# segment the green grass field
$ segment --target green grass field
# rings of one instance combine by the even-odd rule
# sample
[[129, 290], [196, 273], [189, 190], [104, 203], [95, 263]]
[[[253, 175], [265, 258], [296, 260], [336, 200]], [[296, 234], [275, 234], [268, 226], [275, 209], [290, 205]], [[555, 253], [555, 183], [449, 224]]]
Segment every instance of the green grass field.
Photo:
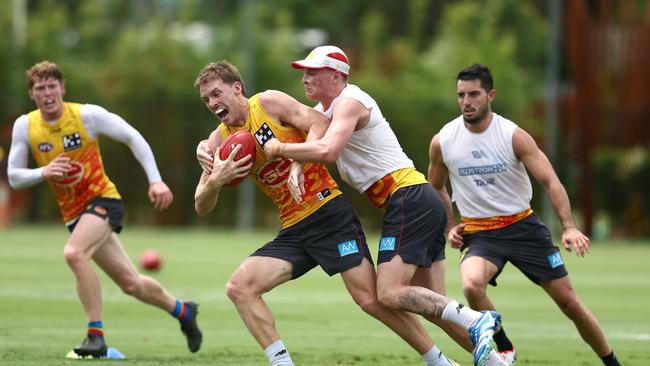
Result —
[[[73, 277], [62, 256], [62, 248], [68, 232], [61, 226], [25, 226], [0, 231], [0, 365], [72, 365], [84, 362], [99, 362], [105, 365], [267, 365], [264, 355], [247, 331], [224, 292], [224, 287], [230, 274], [245, 256], [273, 236], [273, 232], [242, 233], [188, 229], [146, 229], [127, 227], [121, 238], [133, 260], [146, 248], [155, 248], [163, 254], [163, 269], [153, 274], [173, 295], [197, 300], [201, 304], [199, 320], [204, 333], [204, 343], [200, 352], [191, 355], [187, 350], [177, 322], [165, 313], [143, 304], [124, 294], [102, 273], [105, 331], [109, 346], [115, 347], [128, 357], [122, 361], [81, 361], [64, 359], [65, 354], [84, 337], [86, 320], [76, 296]], [[278, 328], [295, 362], [302, 365], [422, 365], [420, 357], [388, 329], [360, 311], [347, 294], [339, 277], [328, 278], [319, 268], [300, 279], [286, 284], [264, 296], [275, 314]], [[598, 318], [623, 365], [650, 365], [650, 265], [650, 243], [608, 243], [596, 242], [588, 259], [578, 259], [566, 252], [564, 257], [577, 292]], [[572, 324], [540, 289], [530, 283], [509, 265], [500, 278], [500, 286], [490, 289], [491, 297], [503, 315], [506, 330], [519, 349], [519, 365], [601, 365], [599, 361], [579, 336]], [[431, 336], [445, 353], [464, 365], [471, 365], [471, 356], [464, 352], [435, 327], [427, 324]], [[462, 300], [457, 267], [458, 255], [448, 248], [447, 286], [450, 297]], [[372, 251], [376, 253], [377, 235], [369, 235]]]

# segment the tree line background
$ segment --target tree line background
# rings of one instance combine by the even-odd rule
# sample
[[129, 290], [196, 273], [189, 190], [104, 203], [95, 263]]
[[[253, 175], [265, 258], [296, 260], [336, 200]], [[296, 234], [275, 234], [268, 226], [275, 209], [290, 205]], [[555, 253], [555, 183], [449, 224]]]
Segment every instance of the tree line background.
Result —
[[[66, 85], [66, 101], [98, 104], [121, 116], [141, 132], [153, 149], [161, 174], [176, 196], [170, 210], [155, 214], [146, 198], [147, 179], [127, 147], [104, 138], [101, 143], [106, 170], [122, 194], [127, 207], [127, 223], [140, 224], [237, 226], [240, 197], [253, 195], [255, 227], [278, 226], [277, 214], [270, 201], [254, 189], [243, 187], [222, 191], [217, 212], [201, 219], [193, 211], [193, 197], [200, 170], [195, 158], [195, 146], [216, 127], [217, 122], [203, 105], [192, 83], [204, 64], [225, 58], [239, 67], [246, 82], [248, 95], [268, 89], [283, 90], [308, 105], [301, 82], [302, 72], [290, 68], [291, 61], [303, 58], [315, 45], [334, 44], [345, 50], [351, 61], [350, 82], [358, 85], [375, 97], [404, 148], [421, 172], [427, 173], [429, 140], [444, 124], [459, 115], [455, 92], [455, 76], [463, 68], [477, 61], [491, 66], [498, 95], [492, 108], [529, 131], [543, 147], [546, 133], [546, 79], [549, 56], [549, 1], [517, 0], [472, 1], [382, 0], [333, 0], [319, 4], [304, 0], [253, 1], [165, 0], [17, 0], [0, 2], [0, 148], [8, 152], [14, 119], [36, 108], [28, 96], [24, 71], [35, 63], [48, 58], [63, 68]], [[11, 222], [59, 221], [59, 214], [47, 185], [41, 184], [27, 191], [10, 191]], [[640, 228], [617, 231], [620, 216], [627, 207], [611, 207], [612, 201], [597, 199], [597, 235], [650, 236], [650, 200], [644, 188], [639, 193], [641, 209]], [[572, 198], [580, 192], [569, 147], [572, 142], [559, 131], [556, 167]], [[363, 197], [339, 181], [346, 194], [354, 203], [368, 228], [380, 226], [379, 212]], [[639, 171], [650, 184], [649, 146], [641, 144], [631, 180], [637, 183]], [[596, 197], [608, 197], [619, 189], [608, 185], [593, 191]], [[562, 60], [559, 76], [570, 80], [571, 66]], [[536, 186], [533, 208], [540, 211], [543, 191]], [[613, 153], [604, 152], [606, 164], [620, 164], [606, 157], [622, 155], [617, 150]], [[646, 1], [636, 1], [642, 14], [647, 14]], [[605, 169], [604, 176], [612, 178], [611, 170]]]

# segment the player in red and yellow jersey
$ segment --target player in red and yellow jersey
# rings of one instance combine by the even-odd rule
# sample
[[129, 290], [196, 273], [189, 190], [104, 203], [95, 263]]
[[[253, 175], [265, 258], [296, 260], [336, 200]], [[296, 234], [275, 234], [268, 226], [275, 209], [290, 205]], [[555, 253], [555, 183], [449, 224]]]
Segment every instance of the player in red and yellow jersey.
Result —
[[[65, 90], [62, 72], [56, 64], [46, 61], [36, 64], [26, 72], [30, 98], [35, 102], [37, 109], [18, 118], [14, 125], [8, 164], [9, 181], [13, 188], [26, 188], [46, 180], [52, 189], [64, 220], [71, 234], [64, 248], [64, 256], [76, 278], [78, 295], [88, 319], [87, 337], [74, 351], [80, 356], [106, 357], [107, 348], [103, 335], [100, 282], [90, 263], [91, 259], [127, 293], [146, 303], [167, 311], [179, 319], [191, 352], [197, 351], [202, 341], [202, 335], [196, 323], [197, 303], [183, 302], [172, 296], [153, 278], [139, 274], [127, 255], [116, 234], [121, 231], [124, 208], [120, 194], [105, 173], [97, 137], [103, 135], [127, 145], [146, 172], [150, 184], [148, 195], [155, 208], [161, 210], [166, 209], [173, 200], [172, 192], [162, 180], [151, 149], [140, 133], [120, 117], [96, 105], [63, 102]], [[39, 168], [28, 168], [29, 150]]]
[[[206, 215], [215, 208], [222, 186], [238, 177], [249, 175], [261, 190], [277, 205], [282, 226], [276, 238], [272, 240], [247, 257], [232, 275], [227, 286], [227, 293], [250, 332], [265, 352], [271, 365], [294, 365], [275, 327], [273, 315], [261, 295], [285, 282], [297, 278], [318, 265], [331, 276], [339, 272], [351, 296], [362, 309], [391, 328], [416, 349], [430, 342], [418, 320], [410, 314], [387, 309], [378, 302], [375, 285], [375, 274], [363, 231], [355, 210], [343, 195], [323, 164], [319, 163], [300, 163], [285, 159], [267, 161], [263, 146], [272, 139], [288, 142], [303, 142], [317, 129], [326, 129], [327, 121], [319, 112], [301, 104], [286, 94], [278, 91], [268, 90], [247, 99], [241, 75], [232, 64], [223, 61], [206, 65], [198, 77], [195, 84], [205, 105], [222, 123], [197, 149], [197, 155], [204, 170], [197, 187], [194, 206], [199, 215]], [[257, 138], [255, 161], [248, 156], [238, 161], [233, 160], [240, 147], [235, 148], [226, 160], [219, 159], [219, 146], [228, 135], [239, 130], [248, 130]], [[301, 204], [294, 201], [287, 180], [292, 170], [303, 171], [304, 200]], [[310, 130], [309, 126], [314, 126], [307, 136], [303, 131]]]

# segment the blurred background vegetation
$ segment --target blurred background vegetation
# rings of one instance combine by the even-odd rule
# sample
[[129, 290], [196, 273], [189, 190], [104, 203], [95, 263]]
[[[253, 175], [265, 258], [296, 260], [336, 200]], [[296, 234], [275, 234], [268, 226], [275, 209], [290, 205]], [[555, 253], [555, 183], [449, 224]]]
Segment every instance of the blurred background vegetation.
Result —
[[[429, 139], [447, 122], [459, 115], [455, 94], [456, 72], [476, 61], [491, 66], [498, 95], [492, 108], [529, 131], [548, 153], [571, 196], [575, 214], [594, 237], [650, 237], [650, 132], [645, 122], [650, 96], [642, 90], [650, 78], [644, 66], [649, 62], [649, 1], [609, 2], [602, 0], [546, 1], [520, 0], [462, 1], [440, 0], [333, 0], [318, 3], [304, 0], [251, 0], [229, 1], [199, 0], [16, 0], [0, 2], [0, 150], [8, 153], [13, 123], [18, 116], [35, 109], [28, 97], [24, 71], [44, 58], [58, 63], [64, 71], [67, 101], [98, 104], [120, 115], [140, 131], [152, 147], [164, 179], [176, 196], [169, 211], [155, 214], [147, 200], [145, 176], [127, 147], [103, 138], [102, 149], [107, 172], [125, 198], [128, 224], [273, 227], [278, 225], [276, 210], [250, 183], [222, 193], [218, 210], [207, 218], [199, 218], [193, 211], [193, 192], [201, 170], [195, 160], [195, 145], [217, 126], [193, 88], [193, 80], [206, 63], [225, 58], [241, 68], [250, 95], [269, 88], [285, 91], [308, 105], [301, 83], [302, 72], [290, 68], [290, 62], [304, 57], [315, 45], [334, 44], [345, 50], [352, 63], [350, 82], [360, 86], [375, 97], [406, 151], [420, 171], [427, 172]], [[48, 187], [43, 183], [31, 189], [0, 194], [0, 206], [6, 207], [4, 223], [61, 220]], [[380, 226], [380, 214], [365, 198], [340, 183], [370, 230]], [[544, 192], [536, 186], [533, 208], [553, 219], [552, 213], [542, 203]], [[4, 160], [0, 178], [7, 179]]]

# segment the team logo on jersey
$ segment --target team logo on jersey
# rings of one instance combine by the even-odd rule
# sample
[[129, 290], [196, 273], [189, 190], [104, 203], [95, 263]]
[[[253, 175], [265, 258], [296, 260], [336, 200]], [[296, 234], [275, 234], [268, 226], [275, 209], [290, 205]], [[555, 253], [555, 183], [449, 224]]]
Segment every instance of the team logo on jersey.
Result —
[[291, 166], [291, 160], [287, 159], [283, 159], [279, 160], [271, 161], [265, 163], [264, 165], [257, 170], [257, 178], [259, 182], [272, 188], [278, 188], [286, 182], [288, 178]]
[[53, 150], [53, 145], [48, 142], [43, 142], [45, 143], [39, 143], [37, 148], [38, 148], [39, 151], [44, 152], [49, 152]]
[[84, 170], [83, 165], [76, 161], [70, 161], [71, 169], [67, 171], [63, 177], [59, 178], [54, 178], [54, 180], [57, 184], [57, 185], [66, 187], [74, 185], [80, 181], [84, 174]]
[[383, 237], [380, 239], [379, 246], [379, 251], [394, 251], [396, 247], [396, 238], [394, 237]]
[[75, 133], [67, 135], [62, 136], [64, 151], [68, 151], [76, 149], [81, 147], [82, 146], [82, 142], [81, 137], [79, 132], [75, 132]]
[[341, 257], [346, 256], [352, 254], [359, 253], [359, 249], [356, 240], [352, 240], [348, 241], [337, 244], [338, 249]]
[[560, 252], [556, 252], [551, 255], [550, 254], [547, 258], [552, 269], [553, 268], [554, 269], [563, 265], [564, 264], [562, 259], [561, 256]]
[[263, 147], [266, 142], [271, 139], [275, 137], [271, 129], [268, 125], [267, 123], [263, 123], [261, 127], [254, 134], [256, 139], [259, 144]]

